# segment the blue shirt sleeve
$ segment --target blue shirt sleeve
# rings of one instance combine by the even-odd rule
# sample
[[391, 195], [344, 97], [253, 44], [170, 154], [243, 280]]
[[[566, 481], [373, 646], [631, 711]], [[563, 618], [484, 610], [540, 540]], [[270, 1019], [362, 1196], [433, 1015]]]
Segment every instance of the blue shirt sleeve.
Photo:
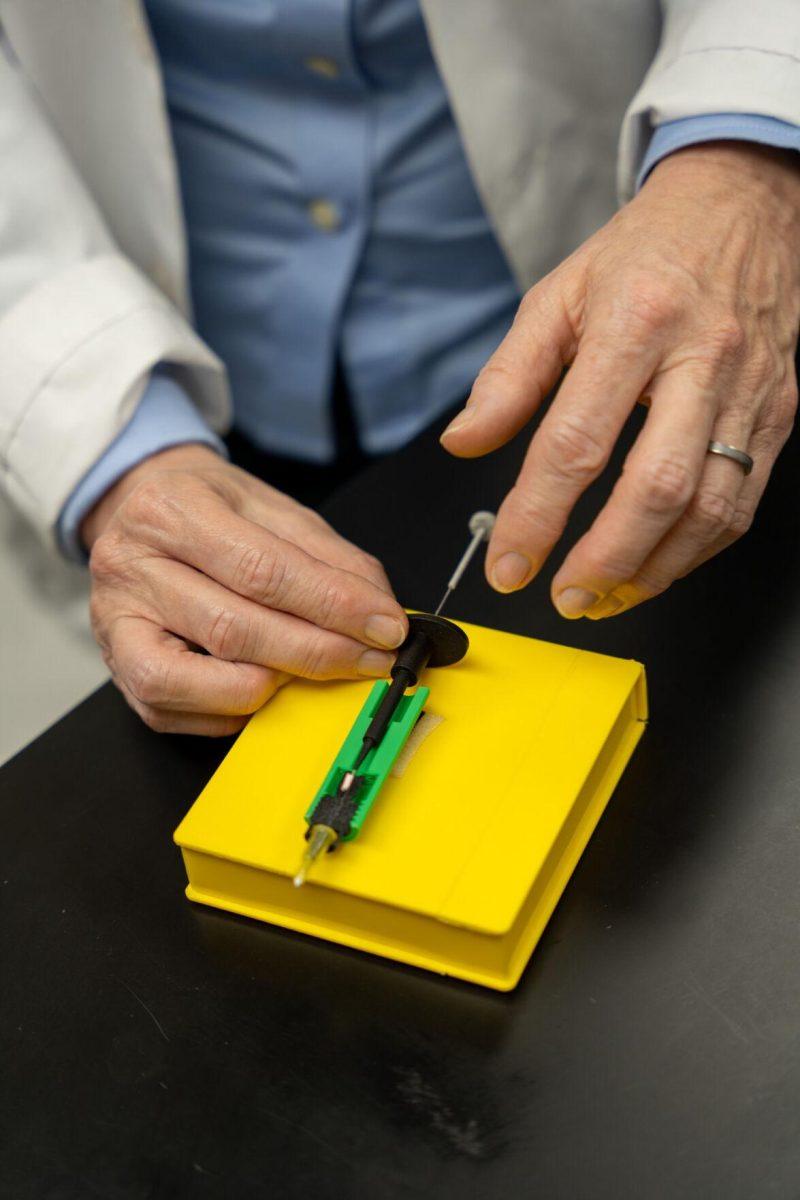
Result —
[[109, 488], [130, 469], [151, 455], [172, 446], [188, 443], [203, 443], [225, 455], [225, 446], [206, 424], [182, 387], [166, 368], [157, 368], [153, 372], [132, 418], [101, 457], [81, 480], [64, 505], [57, 524], [57, 537], [63, 553], [74, 561], [85, 562], [87, 557], [78, 532], [83, 519]]
[[637, 179], [637, 190], [642, 186], [653, 167], [662, 159], [673, 152], [691, 145], [714, 140], [732, 140], [749, 141], [779, 148], [800, 151], [800, 126], [770, 117], [746, 113], [721, 113], [704, 115], [665, 122], [655, 129]]

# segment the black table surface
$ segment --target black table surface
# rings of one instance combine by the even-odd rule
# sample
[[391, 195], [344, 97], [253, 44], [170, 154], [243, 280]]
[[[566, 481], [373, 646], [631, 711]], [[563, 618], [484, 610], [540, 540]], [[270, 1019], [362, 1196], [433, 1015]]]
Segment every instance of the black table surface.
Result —
[[[172, 831], [226, 750], [226, 743], [158, 736], [142, 727], [109, 685], [102, 689], [0, 770], [0, 1036], [2, 1047], [0, 1195], [18, 1200], [295, 1197], [624, 1198], [800, 1198], [800, 593], [796, 446], [786, 450], [754, 531], [737, 546], [656, 601], [614, 621], [566, 623], [550, 607], [546, 577], [513, 598], [492, 594], [476, 568], [468, 575], [452, 608], [455, 617], [642, 661], [649, 672], [652, 720], [516, 991], [503, 996], [189, 904]], [[382, 557], [404, 602], [430, 607], [464, 542], [469, 513], [496, 505], [515, 475], [525, 441], [472, 464], [448, 459], [430, 431], [404, 452], [371, 468], [329, 502], [325, 513], [342, 532]], [[587, 526], [609, 480], [580, 505], [569, 534]]]

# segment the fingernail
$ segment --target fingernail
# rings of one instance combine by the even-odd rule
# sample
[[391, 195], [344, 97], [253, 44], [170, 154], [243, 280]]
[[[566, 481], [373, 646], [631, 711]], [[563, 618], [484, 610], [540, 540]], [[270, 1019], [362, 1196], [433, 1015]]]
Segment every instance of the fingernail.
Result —
[[460, 431], [473, 421], [475, 416], [476, 411], [475, 407], [465, 409], [460, 413], [456, 417], [446, 428], [441, 436], [442, 439]]
[[568, 587], [557, 595], [555, 602], [556, 608], [563, 617], [570, 619], [581, 618], [600, 598], [596, 593], [581, 587]]
[[389, 673], [394, 660], [394, 655], [378, 650], [366, 650], [360, 657], [357, 664], [357, 670], [362, 675], [375, 678], [385, 678]]
[[533, 568], [529, 558], [517, 552], [507, 552], [495, 563], [491, 574], [492, 586], [498, 591], [505, 593], [511, 592], [522, 586]]
[[618, 611], [623, 606], [624, 601], [612, 593], [595, 605], [586, 613], [587, 618], [594, 620], [602, 619], [611, 615]]
[[372, 614], [365, 623], [365, 632], [366, 640], [384, 648], [391, 649], [397, 648], [405, 639], [406, 633], [404, 627], [399, 619], [382, 614]]

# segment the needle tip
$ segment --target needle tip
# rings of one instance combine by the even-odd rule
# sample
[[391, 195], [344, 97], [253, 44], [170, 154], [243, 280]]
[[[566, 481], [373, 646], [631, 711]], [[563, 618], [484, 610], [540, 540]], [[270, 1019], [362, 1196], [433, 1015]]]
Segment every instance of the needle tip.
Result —
[[306, 881], [310, 869], [316, 860], [334, 844], [337, 839], [337, 833], [331, 828], [324, 825], [313, 825], [310, 832], [307, 847], [304, 853], [297, 871], [293, 878], [293, 884], [296, 889], [302, 887]]

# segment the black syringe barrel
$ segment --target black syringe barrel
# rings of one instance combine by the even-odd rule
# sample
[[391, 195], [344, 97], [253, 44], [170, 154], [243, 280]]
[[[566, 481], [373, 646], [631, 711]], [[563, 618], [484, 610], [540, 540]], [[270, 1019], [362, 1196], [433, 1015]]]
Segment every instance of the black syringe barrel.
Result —
[[465, 656], [469, 645], [467, 636], [459, 626], [442, 617], [426, 614], [412, 614], [409, 619], [409, 634], [399, 648], [391, 671], [392, 681], [364, 735], [362, 747], [356, 766], [360, 765], [370, 750], [377, 746], [383, 738], [405, 690], [415, 685], [426, 666], [451, 665]]
[[397, 657], [391, 669], [392, 681], [372, 719], [364, 735], [363, 744], [366, 749], [362, 751], [362, 760], [370, 750], [379, 744], [386, 732], [399, 703], [406, 690], [416, 684], [421, 673], [430, 659], [432, 647], [427, 636], [423, 633], [410, 631], [409, 635], [398, 651]]

